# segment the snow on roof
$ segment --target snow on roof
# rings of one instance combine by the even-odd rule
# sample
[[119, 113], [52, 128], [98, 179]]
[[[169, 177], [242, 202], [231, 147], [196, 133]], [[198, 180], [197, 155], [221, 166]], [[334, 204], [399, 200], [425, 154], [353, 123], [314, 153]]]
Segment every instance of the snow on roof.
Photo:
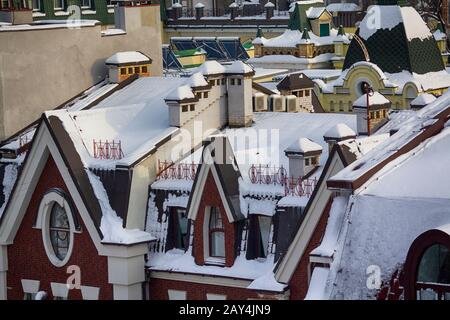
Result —
[[[390, 104], [391, 102], [381, 94], [378, 92], [374, 92], [373, 95], [369, 95], [369, 104], [370, 106], [375, 105], [381, 105]], [[367, 106], [367, 94], [364, 94], [356, 100], [353, 104], [354, 107], [359, 107], [366, 108]]]
[[292, 143], [285, 151], [285, 152], [290, 153], [298, 153], [305, 154], [303, 153], [322, 151], [322, 146], [314, 142], [307, 138], [302, 137]]
[[165, 98], [166, 100], [170, 100], [181, 101], [187, 99], [191, 99], [195, 98], [195, 96], [190, 86], [188, 85], [181, 85], [183, 86], [179, 86], [169, 93]]
[[387, 197], [439, 198], [448, 199], [448, 190], [450, 190], [450, 172], [446, 169], [450, 160], [450, 128], [444, 128], [442, 132], [430, 139], [426, 141], [407, 154], [393, 161], [384, 167], [374, 178], [380, 181], [374, 181], [368, 184], [364, 192], [366, 194]]
[[197, 3], [194, 7], [195, 8], [203, 8], [206, 6], [202, 3], [201, 2]]
[[349, 152], [350, 152], [358, 159], [362, 157], [369, 152], [375, 147], [386, 140], [390, 137], [390, 133], [381, 133], [377, 130], [376, 134], [366, 137], [360, 137], [356, 139], [350, 139], [339, 142], [339, 145], [347, 147]]
[[[339, 239], [336, 248], [335, 259], [331, 265], [330, 272], [325, 289], [326, 296], [332, 299], [375, 299], [378, 290], [367, 288], [367, 271], [369, 266], [375, 266], [381, 270], [381, 280], [388, 282], [394, 272], [405, 262], [408, 251], [415, 238], [426, 231], [437, 228], [450, 222], [449, 216], [450, 200], [446, 199], [401, 198], [359, 195], [354, 198], [353, 203], [349, 204], [350, 212], [345, 215], [341, 228]], [[402, 182], [411, 186], [411, 179]]]
[[213, 60], [211, 60], [205, 62], [194, 71], [194, 72], [198, 72], [206, 76], [211, 75], [219, 74], [223, 74], [226, 72], [226, 68], [218, 62]]
[[108, 64], [112, 64], [114, 65], [119, 64], [135, 63], [144, 62], [150, 62], [150, 58], [143, 54], [139, 52], [135, 51], [130, 51], [126, 52], [120, 52], [116, 53], [108, 58], [105, 63]]
[[[282, 35], [269, 39], [265, 39], [264, 43], [263, 43], [265, 47], [280, 47], [293, 48], [304, 41], [302, 38], [303, 32], [298, 30], [294, 30], [286, 29]], [[316, 35], [311, 31], [307, 31], [310, 39], [308, 40], [318, 46], [327, 45], [332, 45], [336, 39], [341, 40], [341, 36], [338, 37], [338, 30], [334, 29], [330, 29], [330, 35], [321, 37]]]
[[431, 119], [449, 107], [450, 96], [450, 92], [446, 92], [432, 103], [426, 106], [420, 110], [415, 112], [403, 122], [398, 131], [398, 132], [382, 143], [381, 143], [374, 148], [363, 157], [350, 165], [331, 178], [331, 180], [348, 181], [353, 181], [362, 175], [374, 166], [386, 159], [397, 151], [421, 132], [423, 127], [423, 123]]
[[333, 4], [329, 4], [326, 8], [329, 12], [333, 13], [334, 12], [344, 12], [361, 11], [361, 9], [357, 4], [353, 3], [331, 3]]
[[290, 7], [289, 12], [293, 12], [295, 9], [296, 4], [303, 5], [309, 4], [324, 3], [324, 1], [322, 0], [302, 0], [300, 1], [295, 1], [290, 3]]
[[197, 72], [190, 76], [190, 77], [187, 82], [188, 85], [193, 88], [198, 87], [203, 87], [208, 85], [208, 83], [202, 74], [198, 72]]
[[247, 64], [240, 60], [236, 60], [238, 61], [234, 61], [230, 64], [224, 65], [226, 69], [226, 73], [235, 74], [245, 74], [249, 73], [254, 72], [253, 68], [251, 67]]
[[338, 86], [342, 86], [347, 79], [350, 71], [355, 68], [361, 66], [367, 66], [377, 73], [385, 86], [389, 88], [395, 88], [395, 94], [402, 94], [404, 86], [409, 83], [413, 84], [417, 87], [419, 92], [437, 89], [446, 88], [450, 86], [450, 74], [445, 70], [423, 74], [412, 73], [408, 71], [404, 71], [397, 73], [390, 73], [384, 72], [376, 65], [370, 62], [360, 61], [351, 66], [348, 70], [343, 70], [339, 78], [326, 84], [321, 88], [324, 93], [334, 93], [334, 87]]
[[[225, 131], [232, 147], [244, 181], [246, 183], [251, 183], [248, 175], [251, 164], [257, 164], [268, 165], [277, 167], [282, 166], [288, 169], [288, 159], [283, 152], [294, 142], [297, 142], [299, 136], [305, 137], [318, 143], [323, 151], [320, 161], [320, 166], [324, 165], [328, 156], [328, 144], [322, 139], [325, 132], [338, 123], [344, 123], [354, 130], [356, 130], [356, 116], [353, 114], [343, 114], [296, 113], [264, 112], [262, 113], [254, 113], [254, 122], [252, 127], [246, 128], [226, 129]], [[283, 188], [280, 188], [281, 194], [284, 194]]]
[[303, 64], [315, 63], [326, 62], [331, 61], [335, 55], [331, 53], [324, 53], [326, 54], [321, 54], [313, 58], [302, 58], [296, 57], [292, 55], [267, 55], [260, 57], [247, 60], [248, 63], [261, 65], [272, 64]]
[[274, 5], [271, 1], [269, 1], [263, 6], [267, 8], [268, 7], [275, 7], [275, 3]]
[[430, 30], [415, 9], [411, 7], [402, 7], [395, 5], [391, 6], [381, 5], [374, 5], [369, 8], [366, 15], [359, 26], [359, 36], [366, 40], [368, 39], [379, 30], [390, 30], [392, 29], [401, 23], [403, 23], [407, 39], [410, 40], [417, 38], [423, 40], [432, 37]]
[[[153, 149], [157, 143], [168, 136], [177, 132], [179, 128], [169, 127], [169, 115], [164, 98], [170, 88], [183, 85], [187, 79], [172, 77], [144, 77], [136, 80], [124, 88], [114, 93], [89, 110], [80, 111], [60, 110], [46, 112], [47, 117], [53, 115], [59, 117], [73, 141], [78, 152], [86, 168], [113, 168], [117, 165], [129, 165]], [[125, 158], [118, 160], [100, 160], [93, 157], [92, 144], [94, 140], [120, 141]]]
[[265, 259], [261, 259], [247, 260], [244, 254], [237, 256], [232, 267], [208, 266], [201, 266], [196, 264], [190, 247], [187, 251], [175, 249], [168, 251], [165, 253], [158, 253], [150, 252], [147, 264], [151, 270], [159, 270], [184, 273], [205, 274], [243, 279], [253, 280], [266, 275], [273, 270], [274, 263], [274, 257], [271, 255]]
[[341, 123], [337, 124], [331, 128], [324, 134], [324, 138], [338, 138], [352, 137], [356, 137], [357, 134], [350, 128], [346, 125], [346, 124]]
[[323, 13], [326, 9], [325, 7], [310, 7], [307, 11], [306, 9], [306, 14], [309, 19], [318, 19]]
[[436, 41], [439, 41], [447, 39], [447, 35], [443, 32], [441, 30], [437, 29], [434, 33], [433, 31], [433, 35]]
[[307, 294], [304, 300], [327, 300], [327, 297], [325, 293], [326, 284], [328, 279], [329, 272], [329, 268], [321, 267], [316, 266], [313, 270], [310, 281]]
[[264, 37], [259, 37], [255, 38], [252, 42], [253, 45], [264, 45], [267, 41], [268, 40]]
[[429, 104], [435, 101], [436, 99], [437, 98], [433, 95], [428, 93], [423, 93], [419, 95], [412, 101], [410, 102], [411, 106], [424, 106]]

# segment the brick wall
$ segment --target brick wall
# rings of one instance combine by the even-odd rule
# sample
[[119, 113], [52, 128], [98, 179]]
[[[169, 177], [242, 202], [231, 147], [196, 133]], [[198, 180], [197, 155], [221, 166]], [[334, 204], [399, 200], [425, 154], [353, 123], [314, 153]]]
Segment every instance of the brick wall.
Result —
[[[256, 291], [243, 288], [238, 288], [196, 283], [161, 279], [151, 278], [149, 284], [150, 300], [168, 300], [168, 290], [174, 290], [187, 291], [187, 300], [206, 300], [207, 298], [206, 293], [226, 295], [227, 300], [238, 300], [255, 299], [260, 298], [260, 293]], [[271, 294], [267, 294], [265, 297], [269, 296]]]
[[332, 202], [330, 199], [320, 219], [305, 251], [289, 283], [291, 292], [290, 300], [300, 300], [304, 299], [308, 291], [310, 271], [309, 268], [309, 256], [310, 252], [314, 249], [320, 244], [326, 229], [327, 223]]
[[[8, 299], [23, 299], [24, 295], [22, 290], [21, 279], [40, 280], [40, 289], [47, 292], [52, 299], [50, 282], [65, 283], [69, 275], [65, 272], [69, 265], [78, 265], [81, 270], [81, 285], [100, 287], [100, 299], [113, 299], [112, 286], [108, 284], [107, 257], [100, 257], [78, 212], [75, 212], [82, 228], [82, 233], [75, 233], [73, 251], [70, 259], [64, 267], [58, 268], [51, 264], [46, 254], [42, 238], [42, 230], [33, 228], [40, 202], [45, 192], [51, 188], [59, 188], [65, 190], [68, 195], [68, 190], [56, 166], [54, 160], [50, 157], [45, 166], [41, 177], [32, 196], [29, 206], [12, 245], [8, 246], [8, 271], [7, 275]], [[81, 290], [74, 289], [69, 292], [69, 299], [81, 299]]]
[[[197, 217], [194, 223], [194, 232], [193, 247], [195, 262], [199, 265], [203, 265], [205, 262], [203, 247], [204, 242], [203, 231], [206, 207], [210, 206], [214, 206], [219, 208], [224, 226], [225, 232], [225, 266], [230, 268], [233, 264], [235, 259], [235, 247], [237, 227], [236, 223], [229, 223], [217, 186], [211, 173], [209, 171], [202, 195], [198, 211]], [[209, 239], [205, 240], [209, 242]]]
[[442, 7], [442, 16], [444, 21], [447, 25], [447, 29], [450, 25], [450, 23], [448, 14], [449, 10], [448, 12], [449, 1], [447, 0], [443, 0]]

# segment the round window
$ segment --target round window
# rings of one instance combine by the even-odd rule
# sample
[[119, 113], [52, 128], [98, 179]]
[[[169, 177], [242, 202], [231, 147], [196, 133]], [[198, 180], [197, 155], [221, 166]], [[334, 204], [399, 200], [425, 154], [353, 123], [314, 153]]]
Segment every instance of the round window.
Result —
[[69, 249], [70, 241], [70, 228], [69, 221], [67, 213], [64, 208], [60, 206], [57, 202], [54, 202], [51, 211], [49, 228], [50, 238], [51, 244], [54, 251], [55, 256], [61, 261], [65, 259], [67, 255]]

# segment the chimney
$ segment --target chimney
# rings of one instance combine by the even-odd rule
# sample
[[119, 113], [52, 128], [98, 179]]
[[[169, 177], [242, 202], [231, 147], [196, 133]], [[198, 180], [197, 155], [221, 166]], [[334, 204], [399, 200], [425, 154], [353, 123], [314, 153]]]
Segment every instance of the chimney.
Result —
[[292, 144], [284, 151], [289, 160], [289, 176], [296, 179], [302, 177], [302, 178], [309, 174], [312, 170], [319, 166], [320, 158], [321, 153], [322, 155], [322, 146], [306, 138], [300, 138]]
[[269, 20], [274, 16], [274, 13], [275, 5], [271, 2], [270, 1], [266, 3], [264, 7], [265, 7], [266, 15], [266, 19]]
[[329, 153], [331, 153], [331, 151], [334, 145], [342, 141], [344, 141], [350, 139], [355, 139], [357, 135], [356, 134], [352, 129], [345, 124], [341, 123], [338, 124], [330, 128], [324, 135], [324, 141], [328, 143], [329, 149]]
[[177, 20], [181, 17], [182, 11], [182, 5], [179, 3], [174, 3], [172, 6], [172, 16], [173, 20]]
[[232, 21], [233, 20], [237, 17], [238, 13], [238, 7], [239, 7], [237, 3], [236, 2], [232, 2], [234, 3], [231, 3], [229, 7], [230, 11], [230, 16]]
[[203, 16], [204, 18], [204, 6], [205, 8], [204, 4], [200, 3], [197, 3], [195, 6], [195, 12], [196, 20], [200, 20]]

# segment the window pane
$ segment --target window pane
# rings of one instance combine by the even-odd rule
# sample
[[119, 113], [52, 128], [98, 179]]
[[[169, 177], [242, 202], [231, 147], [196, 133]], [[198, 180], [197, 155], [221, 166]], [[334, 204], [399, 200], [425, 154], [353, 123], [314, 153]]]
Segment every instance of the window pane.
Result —
[[259, 216], [258, 218], [260, 233], [260, 257], [266, 257], [267, 255], [269, 239], [270, 234], [271, 222], [271, 217], [263, 216]]
[[211, 256], [216, 257], [225, 257], [225, 250], [224, 241], [225, 239], [224, 232], [220, 231], [215, 231], [217, 232], [212, 232], [211, 237]]
[[187, 247], [187, 239], [188, 221], [186, 213], [186, 210], [181, 209], [177, 209], [177, 213], [178, 231], [177, 248], [182, 249], [186, 249]]
[[68, 251], [70, 238], [70, 230], [68, 218], [66, 211], [58, 203], [54, 203], [52, 209], [50, 219], [50, 238], [53, 249], [56, 256], [62, 261], [66, 256]]
[[427, 283], [439, 283], [450, 284], [450, 255], [447, 247], [437, 244], [428, 248], [423, 255], [421, 260], [419, 266], [417, 281]]
[[427, 288], [428, 289], [424, 289], [418, 290], [417, 297], [418, 300], [438, 300], [438, 297], [435, 291], [431, 289]]

